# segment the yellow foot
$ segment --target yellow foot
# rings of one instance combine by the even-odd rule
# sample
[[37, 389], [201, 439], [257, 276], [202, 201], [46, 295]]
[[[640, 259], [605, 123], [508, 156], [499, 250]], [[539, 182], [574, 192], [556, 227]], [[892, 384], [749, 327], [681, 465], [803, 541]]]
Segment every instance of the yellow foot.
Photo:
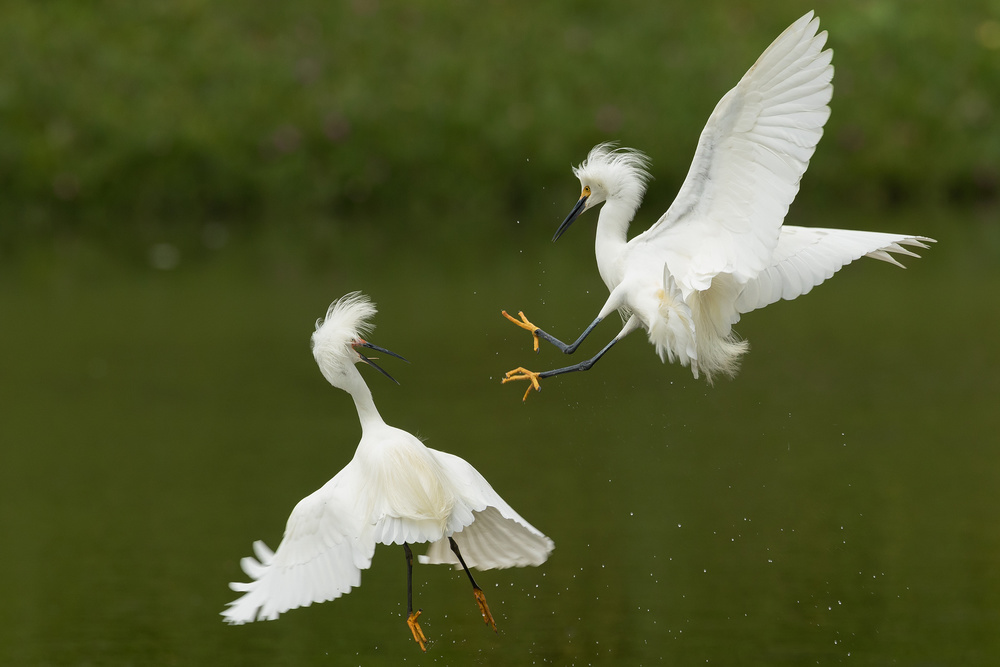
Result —
[[523, 400], [525, 402], [532, 388], [540, 392], [539, 373], [533, 372], [522, 367], [520, 367], [507, 372], [502, 380], [502, 384], [512, 381], [521, 380], [529, 380], [530, 383], [524, 394]]
[[494, 631], [497, 632], [496, 624], [487, 604], [484, 593], [480, 588], [475, 587], [473, 591], [478, 605], [483, 616], [485, 623], [491, 627]]
[[423, 611], [419, 610], [418, 611], [410, 613], [407, 619], [407, 623], [412, 633], [415, 640], [422, 651], [426, 652], [426, 645], [428, 641], [421, 628], [417, 620]]
[[504, 317], [516, 325], [532, 333], [533, 339], [533, 348], [536, 353], [539, 351], [539, 339], [536, 332], [539, 329], [527, 319], [522, 311], [518, 311], [519, 320], [511, 316], [505, 310], [501, 313]]

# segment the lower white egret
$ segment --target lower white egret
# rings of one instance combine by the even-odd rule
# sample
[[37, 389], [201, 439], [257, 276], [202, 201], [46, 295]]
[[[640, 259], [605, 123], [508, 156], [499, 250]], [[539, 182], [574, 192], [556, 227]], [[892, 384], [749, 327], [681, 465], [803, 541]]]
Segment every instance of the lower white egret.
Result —
[[430, 543], [426, 556], [419, 556], [420, 563], [447, 563], [465, 569], [485, 623], [497, 630], [485, 597], [469, 570], [542, 565], [554, 547], [552, 541], [517, 514], [470, 464], [454, 455], [428, 448], [412, 434], [386, 424], [377, 410], [370, 391], [355, 364], [362, 361], [393, 378], [358, 350], [365, 347], [403, 359], [361, 338], [373, 328], [374, 303], [356, 291], [334, 302], [312, 336], [312, 350], [324, 378], [353, 397], [362, 428], [362, 437], [352, 460], [331, 480], [294, 506], [278, 549], [273, 552], [261, 541], [254, 542], [255, 557], [242, 558], [241, 566], [252, 582], [230, 584], [230, 588], [244, 594], [221, 613], [230, 624], [274, 619], [287, 610], [337, 598], [360, 584], [361, 570], [369, 568], [377, 544], [403, 545], [407, 570], [407, 624], [422, 651], [428, 642], [418, 622], [421, 611], [412, 611], [412, 543]]
[[933, 239], [912, 235], [786, 226], [782, 224], [829, 115], [833, 72], [831, 50], [823, 50], [827, 32], [817, 33], [819, 21], [811, 11], [786, 29], [717, 105], [702, 132], [690, 170], [672, 206], [646, 231], [627, 241], [628, 226], [640, 204], [650, 177], [646, 155], [607, 143], [596, 146], [574, 173], [583, 185], [581, 197], [553, 236], [555, 242], [584, 211], [604, 203], [598, 218], [595, 247], [598, 269], [611, 294], [595, 319], [573, 343], [566, 344], [530, 322], [522, 312], [518, 318], [502, 313], [509, 320], [532, 333], [535, 352], [541, 337], [567, 354], [573, 353], [597, 325], [615, 310], [621, 311], [625, 327], [591, 359], [575, 365], [538, 373], [520, 367], [507, 373], [503, 381], [527, 380], [525, 399], [541, 378], [590, 369], [617, 341], [643, 327], [662, 360], [688, 365], [696, 379], [702, 373], [710, 384], [717, 373], [733, 376], [748, 345], [731, 331], [741, 315], [783, 299], [793, 299], [805, 293], [863, 255], [902, 266], [890, 253], [918, 256], [902, 246], [926, 247]]

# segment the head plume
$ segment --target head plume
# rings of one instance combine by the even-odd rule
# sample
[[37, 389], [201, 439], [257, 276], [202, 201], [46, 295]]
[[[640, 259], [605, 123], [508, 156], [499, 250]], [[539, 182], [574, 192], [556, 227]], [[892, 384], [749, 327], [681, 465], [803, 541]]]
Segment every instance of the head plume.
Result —
[[360, 359], [351, 346], [355, 341], [366, 336], [373, 330], [374, 326], [370, 321], [377, 311], [370, 298], [359, 291], [355, 291], [344, 296], [331, 304], [324, 319], [317, 320], [316, 327], [311, 339], [313, 354], [323, 373], [329, 381], [330, 374], [339, 363], [347, 362], [352, 365]]
[[607, 142], [596, 145], [589, 153], [585, 161], [572, 170], [582, 184], [589, 185], [594, 189], [603, 190], [607, 199], [615, 198], [635, 209], [639, 206], [651, 176], [648, 170], [649, 160], [647, 156], [639, 151], [628, 148], [619, 148], [615, 142]]

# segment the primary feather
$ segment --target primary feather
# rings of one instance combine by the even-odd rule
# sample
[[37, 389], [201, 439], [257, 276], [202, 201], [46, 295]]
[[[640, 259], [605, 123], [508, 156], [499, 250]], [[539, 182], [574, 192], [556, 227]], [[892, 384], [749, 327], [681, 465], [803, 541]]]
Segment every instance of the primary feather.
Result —
[[799, 188], [799, 184], [823, 132], [823, 127], [830, 114], [828, 103], [832, 96], [832, 50], [823, 50], [827, 32], [817, 33], [819, 22], [810, 12], [790, 26], [768, 47], [740, 82], [720, 100], [702, 133], [688, 175], [671, 207], [640, 239], [658, 247], [686, 299], [694, 290], [708, 290], [714, 277], [721, 273], [729, 274], [741, 285], [766, 268], [777, 244], [781, 224]]
[[483, 569], [538, 565], [544, 562], [553, 548], [552, 541], [517, 514], [472, 466], [459, 457], [429, 448], [412, 434], [386, 424], [377, 411], [368, 388], [354, 364], [362, 358], [353, 348], [371, 330], [375, 307], [366, 296], [354, 292], [333, 303], [313, 335], [313, 353], [325, 378], [354, 397], [362, 427], [362, 438], [351, 461], [327, 483], [297, 504], [288, 519], [282, 541], [273, 553], [262, 541], [254, 542], [255, 557], [245, 557], [240, 564], [251, 581], [229, 584], [240, 596], [222, 614], [231, 625], [273, 619], [288, 610], [338, 598], [360, 584], [362, 570], [369, 568], [377, 544], [431, 543], [423, 563], [455, 563], [447, 538], [453, 537], [460, 543], [468, 566]]
[[595, 243], [598, 269], [611, 294], [598, 316], [598, 322], [619, 308], [627, 315], [626, 324], [616, 340], [641, 326], [662, 359], [689, 365], [695, 378], [735, 374], [748, 345], [731, 331], [741, 314], [777, 301], [801, 296], [851, 261], [866, 256], [899, 264], [890, 253], [917, 256], [903, 246], [925, 248], [933, 239], [911, 235], [782, 226], [829, 116], [833, 71], [831, 50], [824, 48], [827, 32], [818, 32], [819, 21], [811, 11], [787, 28], [765, 51], [734, 88], [721, 98], [702, 131], [691, 167], [671, 207], [649, 229], [628, 241], [627, 229], [641, 201], [649, 176], [647, 158], [642, 153], [608, 144], [597, 145], [575, 171], [583, 187], [580, 203], [560, 229], [560, 234], [580, 212], [602, 204]]

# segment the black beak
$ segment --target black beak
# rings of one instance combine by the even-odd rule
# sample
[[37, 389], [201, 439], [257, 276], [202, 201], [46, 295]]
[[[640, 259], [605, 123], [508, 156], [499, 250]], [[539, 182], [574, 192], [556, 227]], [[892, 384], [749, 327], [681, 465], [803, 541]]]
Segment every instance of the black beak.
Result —
[[551, 240], [555, 242], [570, 226], [580, 215], [584, 210], [588, 196], [586, 195], [580, 197], [580, 198], [572, 210], [559, 227]]
[[[405, 358], [391, 351], [360, 339], [355, 345], [357, 346], [361, 346], [375, 350], [379, 352], [387, 354], [409, 363]], [[370, 359], [359, 353], [361, 360], [373, 367], [398, 385], [398, 381], [394, 378], [386, 371], [376, 364]]]

